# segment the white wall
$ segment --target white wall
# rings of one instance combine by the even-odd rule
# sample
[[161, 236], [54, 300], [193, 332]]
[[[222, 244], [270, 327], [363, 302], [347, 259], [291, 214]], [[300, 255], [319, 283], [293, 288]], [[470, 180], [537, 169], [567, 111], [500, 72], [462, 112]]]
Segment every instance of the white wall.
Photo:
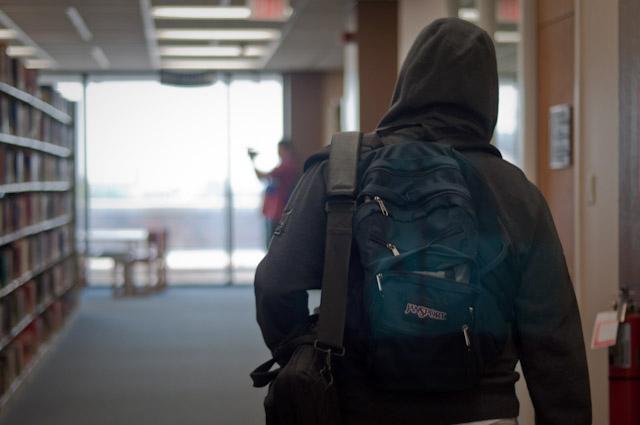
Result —
[[536, 141], [538, 137], [537, 121], [537, 9], [536, 0], [521, 0], [521, 18], [520, 23], [521, 41], [518, 51], [518, 82], [521, 95], [519, 97], [519, 117], [520, 129], [519, 133], [520, 153], [519, 161], [525, 174], [530, 181], [536, 183], [537, 175], [537, 153], [538, 149]]
[[[341, 131], [356, 131], [360, 130], [359, 126], [360, 118], [359, 90], [358, 47], [356, 42], [352, 41], [345, 44], [343, 52], [343, 98], [341, 108]], [[345, 26], [345, 32], [356, 34], [357, 29], [355, 4], [349, 11]]]
[[[518, 46], [518, 82], [521, 95], [519, 97], [519, 142], [521, 147], [519, 160], [523, 170], [529, 180], [536, 183], [537, 153], [538, 130], [537, 125], [537, 29], [537, 6], [534, 0], [521, 0], [521, 19], [519, 23], [522, 43]], [[519, 425], [535, 425], [535, 415], [533, 405], [531, 401], [524, 377], [516, 384], [516, 393], [520, 402], [520, 408]], [[517, 369], [522, 374], [519, 363]]]
[[[619, 161], [619, 109], [618, 9], [618, 0], [575, 0], [576, 14], [576, 147], [576, 244], [576, 289], [583, 321], [583, 327], [587, 345], [589, 344], [595, 317], [598, 311], [608, 310], [617, 293], [619, 275], [618, 263]], [[588, 347], [588, 353], [594, 418], [593, 424], [608, 425], [608, 367], [606, 350], [592, 351]]]

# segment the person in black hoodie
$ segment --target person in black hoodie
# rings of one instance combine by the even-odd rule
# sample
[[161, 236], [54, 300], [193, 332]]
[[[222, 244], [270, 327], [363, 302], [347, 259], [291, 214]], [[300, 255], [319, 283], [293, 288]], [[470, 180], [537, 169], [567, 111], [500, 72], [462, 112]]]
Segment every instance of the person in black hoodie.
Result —
[[[356, 346], [349, 352], [350, 323], [346, 331], [347, 357], [339, 369], [337, 379], [346, 424], [456, 424], [518, 417], [519, 403], [515, 394], [515, 384], [520, 376], [514, 371], [517, 361], [521, 362], [533, 404], [538, 425], [583, 425], [591, 423], [591, 404], [584, 343], [577, 303], [559, 239], [548, 207], [540, 192], [519, 169], [503, 160], [490, 141], [496, 124], [498, 107], [498, 80], [494, 45], [489, 35], [474, 25], [458, 19], [448, 18], [435, 21], [420, 32], [401, 69], [390, 108], [374, 133], [365, 135], [363, 142], [368, 148], [411, 140], [448, 143], [458, 147], [484, 177], [498, 204], [498, 214], [512, 244], [506, 263], [514, 276], [503, 290], [509, 298], [513, 313], [510, 339], [500, 356], [484, 373], [479, 387], [470, 391], [451, 393], [386, 393], [369, 388]], [[257, 317], [266, 344], [272, 351], [298, 326], [309, 320], [307, 289], [320, 289], [323, 268], [326, 216], [324, 210], [327, 152], [308, 159], [303, 176], [291, 198], [267, 254], [256, 271], [255, 282]], [[358, 284], [360, 266], [353, 260], [349, 287]]]

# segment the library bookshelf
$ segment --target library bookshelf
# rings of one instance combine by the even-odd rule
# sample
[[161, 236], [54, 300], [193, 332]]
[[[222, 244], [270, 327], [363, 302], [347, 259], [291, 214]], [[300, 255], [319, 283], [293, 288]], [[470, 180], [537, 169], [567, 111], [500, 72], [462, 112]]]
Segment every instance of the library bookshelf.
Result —
[[59, 331], [77, 303], [79, 283], [79, 266], [75, 240], [75, 214], [74, 105], [66, 101], [50, 87], [38, 87], [37, 82], [37, 71], [26, 69], [20, 60], [6, 56], [6, 46], [0, 44], [0, 410], [4, 407], [24, 379], [44, 355], [54, 335]]

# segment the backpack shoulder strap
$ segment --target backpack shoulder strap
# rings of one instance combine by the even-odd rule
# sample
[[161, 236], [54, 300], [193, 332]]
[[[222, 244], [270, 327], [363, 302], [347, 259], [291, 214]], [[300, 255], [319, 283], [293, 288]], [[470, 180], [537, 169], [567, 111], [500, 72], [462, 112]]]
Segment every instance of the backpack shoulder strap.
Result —
[[326, 195], [327, 220], [324, 265], [316, 346], [320, 348], [339, 352], [343, 350], [343, 340], [346, 316], [349, 268], [352, 239], [352, 221], [355, 208], [357, 165], [362, 135], [358, 132], [345, 132], [335, 134], [332, 139], [329, 163], [329, 174]]

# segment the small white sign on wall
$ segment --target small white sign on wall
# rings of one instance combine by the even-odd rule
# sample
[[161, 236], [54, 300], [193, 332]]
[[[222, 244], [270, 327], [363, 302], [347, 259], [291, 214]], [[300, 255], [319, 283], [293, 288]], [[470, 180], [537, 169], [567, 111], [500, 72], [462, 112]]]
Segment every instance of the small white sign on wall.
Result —
[[615, 345], [617, 341], [617, 337], [619, 321], [618, 314], [616, 311], [604, 311], [606, 312], [601, 312], [596, 316], [591, 343], [591, 348], [594, 349], [606, 348]]
[[572, 110], [571, 105], [564, 104], [550, 107], [549, 112], [549, 167], [554, 170], [563, 169], [569, 167], [572, 162]]

